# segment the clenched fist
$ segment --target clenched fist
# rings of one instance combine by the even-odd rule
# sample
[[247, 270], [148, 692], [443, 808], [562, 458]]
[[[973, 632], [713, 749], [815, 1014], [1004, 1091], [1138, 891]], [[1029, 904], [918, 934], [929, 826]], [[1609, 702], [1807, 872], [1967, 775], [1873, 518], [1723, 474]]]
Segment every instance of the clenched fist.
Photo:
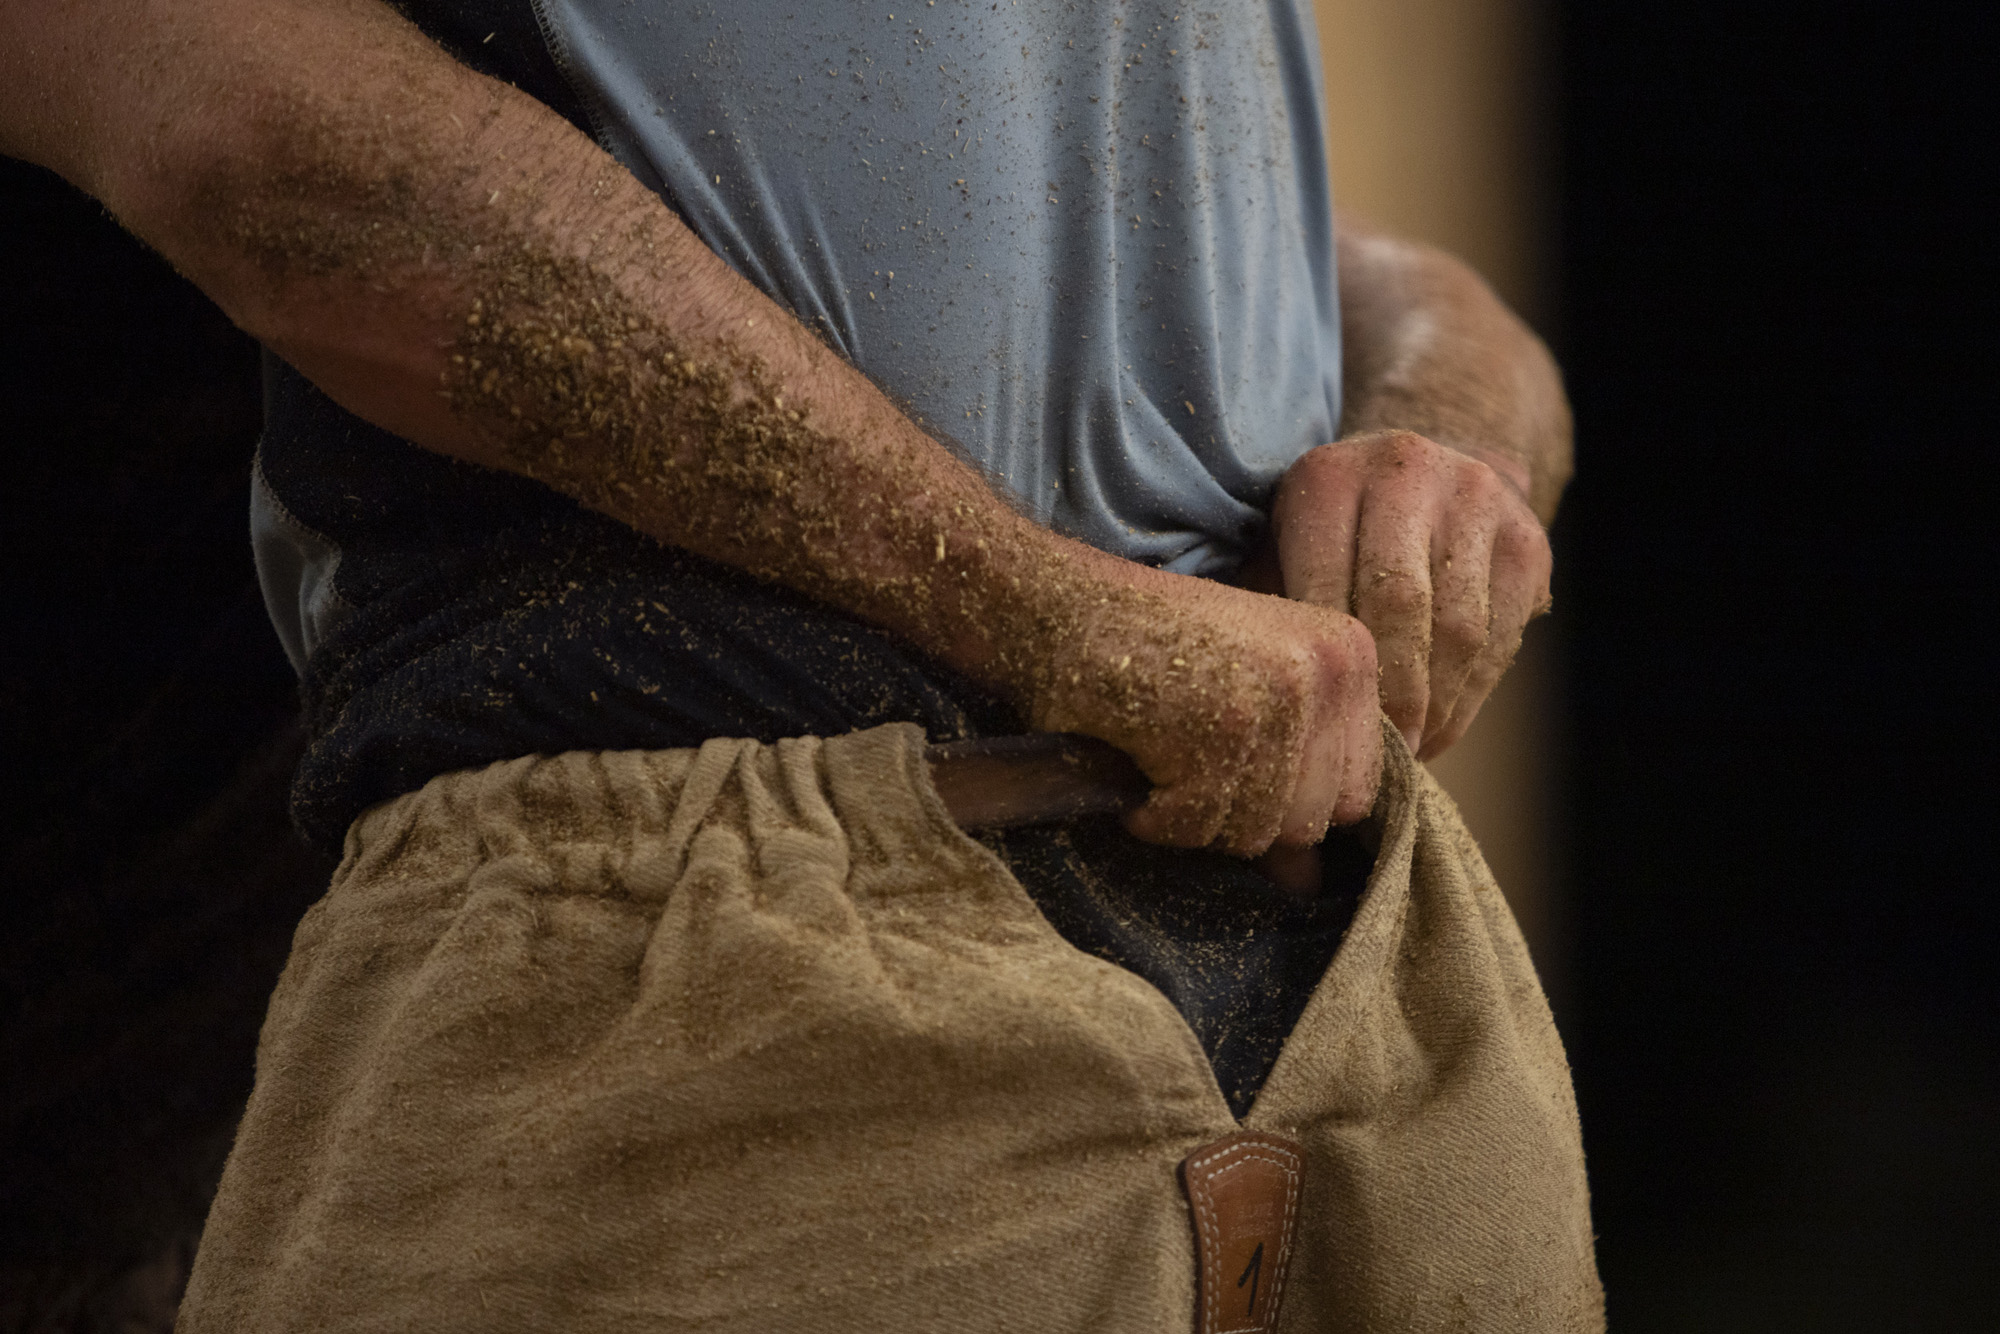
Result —
[[1132, 832], [1147, 841], [1181, 847], [1214, 847], [1248, 858], [1272, 848], [1311, 848], [1332, 824], [1365, 818], [1375, 799], [1381, 764], [1374, 644], [1359, 622], [1342, 613], [1093, 555], [1077, 565], [1097, 568], [1049, 582], [1083, 614], [1067, 621], [1080, 631], [1046, 636], [1034, 648], [1041, 669], [1027, 699], [1033, 727], [1041, 730], [1082, 732], [1109, 741], [1130, 753], [1155, 786], [1149, 802], [1126, 818]]
[[1275, 496], [1271, 517], [1275, 555], [1287, 597], [1354, 614], [1376, 639], [1382, 707], [1421, 759], [1440, 754], [1461, 736], [1516, 653], [1526, 622], [1549, 608], [1552, 558], [1545, 530], [1528, 504], [1526, 469], [1506, 456], [1449, 449], [1411, 431], [1382, 430], [1351, 437], [1310, 451], [1287, 472]]

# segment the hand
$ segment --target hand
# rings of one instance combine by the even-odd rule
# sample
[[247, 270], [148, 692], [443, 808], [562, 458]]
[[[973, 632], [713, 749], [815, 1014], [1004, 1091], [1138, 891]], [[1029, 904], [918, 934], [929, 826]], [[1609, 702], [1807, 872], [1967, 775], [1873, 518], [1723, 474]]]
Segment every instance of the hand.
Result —
[[1271, 512], [1274, 543], [1285, 594], [1300, 601], [1354, 613], [1373, 635], [1380, 666], [1382, 707], [1421, 759], [1439, 755], [1461, 736], [1514, 657], [1526, 622], [1549, 609], [1552, 560], [1546, 534], [1526, 501], [1527, 470], [1506, 456], [1453, 450], [1409, 431], [1384, 430], [1363, 434], [1315, 449], [1299, 460], [1280, 483]]
[[1140, 838], [1174, 847], [1215, 847], [1248, 858], [1274, 846], [1300, 849], [1318, 843], [1329, 824], [1358, 822], [1371, 810], [1379, 781], [1381, 745], [1374, 646], [1359, 621], [1337, 612], [1112, 560], [1109, 582], [1099, 574], [1072, 586], [1075, 633], [1056, 636], [1028, 705], [1037, 729], [1083, 732], [1106, 740], [1131, 754], [1156, 787], [1147, 804], [1127, 817], [1127, 827]]

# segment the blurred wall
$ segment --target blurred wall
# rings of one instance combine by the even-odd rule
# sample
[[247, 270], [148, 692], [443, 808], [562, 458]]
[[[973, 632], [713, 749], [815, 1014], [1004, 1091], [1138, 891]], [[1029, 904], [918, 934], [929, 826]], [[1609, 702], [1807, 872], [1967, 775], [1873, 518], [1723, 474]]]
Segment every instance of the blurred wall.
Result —
[[[1317, 0], [1336, 204], [1391, 230], [1439, 245], [1467, 260], [1532, 324], [1551, 305], [1544, 296], [1545, 168], [1538, 13], [1533, 0]], [[1556, 903], [1555, 663], [1548, 624], [1532, 628], [1519, 661], [1489, 701], [1467, 738], [1431, 767], [1457, 801], [1513, 905], [1551, 988], [1561, 984], [1561, 925]]]

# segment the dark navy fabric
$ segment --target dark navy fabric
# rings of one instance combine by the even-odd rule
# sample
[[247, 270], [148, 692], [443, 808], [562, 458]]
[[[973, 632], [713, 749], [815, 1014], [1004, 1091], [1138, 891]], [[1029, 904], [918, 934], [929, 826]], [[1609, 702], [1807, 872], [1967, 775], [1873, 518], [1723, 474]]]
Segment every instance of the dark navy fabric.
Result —
[[1060, 826], [1009, 831], [996, 848], [1052, 925], [1073, 945], [1130, 969], [1159, 989], [1192, 1027], [1236, 1116], [1243, 1117], [1339, 946], [1372, 870], [1374, 855], [1352, 831], [1335, 830], [1323, 846], [1322, 893], [1308, 903], [1278, 889], [1244, 862], [1224, 856], [1163, 848], [1133, 839], [1114, 819], [1100, 818]]

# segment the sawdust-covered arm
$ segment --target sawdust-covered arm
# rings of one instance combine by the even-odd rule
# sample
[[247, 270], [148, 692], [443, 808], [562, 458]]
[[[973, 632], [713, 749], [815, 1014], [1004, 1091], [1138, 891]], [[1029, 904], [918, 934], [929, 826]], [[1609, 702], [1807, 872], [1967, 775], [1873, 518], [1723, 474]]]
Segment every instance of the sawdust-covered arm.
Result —
[[649, 534], [795, 587], [879, 624], [1014, 697], [1032, 726], [1092, 733], [1129, 751], [1158, 786], [1130, 824], [1145, 838], [1256, 853], [1271, 843], [1310, 844], [1331, 819], [1358, 819], [1372, 803], [1377, 755], [1373, 644], [1347, 615], [1146, 569], [1059, 538], [1021, 517], [856, 372], [701, 245], [654, 196], [560, 117], [515, 90], [464, 69], [376, 0], [10, 0], [0, 8], [0, 150], [48, 165], [93, 194], [215, 299], [230, 316], [357, 414], [432, 450], [534, 477]]

